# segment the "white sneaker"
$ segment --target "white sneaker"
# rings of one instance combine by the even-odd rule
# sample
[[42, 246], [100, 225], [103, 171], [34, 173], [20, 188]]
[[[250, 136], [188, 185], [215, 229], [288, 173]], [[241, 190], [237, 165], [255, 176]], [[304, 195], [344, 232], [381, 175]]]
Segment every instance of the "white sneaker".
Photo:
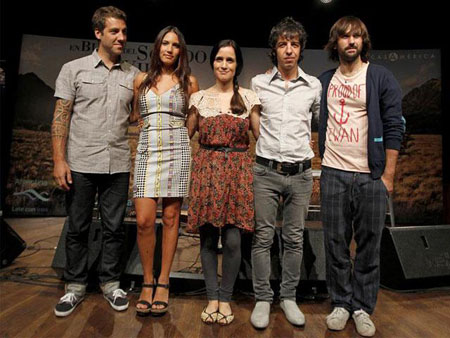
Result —
[[370, 320], [370, 315], [363, 310], [361, 309], [362, 310], [355, 311], [352, 316], [355, 322], [356, 327], [357, 331], [361, 336], [370, 337], [374, 335], [376, 330], [375, 326], [371, 319]]
[[264, 329], [269, 325], [270, 309], [271, 304], [269, 302], [263, 301], [257, 301], [251, 315], [250, 321], [253, 326], [258, 329]]
[[289, 322], [294, 325], [299, 326], [303, 326], [305, 323], [305, 317], [304, 315], [299, 308], [296, 302], [292, 300], [287, 299], [280, 301], [280, 306], [285, 314], [286, 317]]
[[335, 307], [331, 313], [326, 317], [326, 322], [328, 329], [333, 330], [339, 331], [344, 329], [347, 322], [350, 316], [350, 315], [349, 311], [342, 307]]

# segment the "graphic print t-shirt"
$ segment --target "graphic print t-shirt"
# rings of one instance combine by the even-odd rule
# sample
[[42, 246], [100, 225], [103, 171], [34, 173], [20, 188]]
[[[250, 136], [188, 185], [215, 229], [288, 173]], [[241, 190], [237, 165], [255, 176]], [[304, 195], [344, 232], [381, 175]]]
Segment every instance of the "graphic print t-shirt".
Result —
[[360, 70], [355, 74], [350, 77], [344, 76], [338, 67], [329, 85], [327, 95], [328, 119], [326, 136], [324, 157], [322, 161], [322, 165], [343, 170], [356, 172], [371, 173], [368, 164], [367, 148], [368, 132], [368, 120], [366, 102], [366, 79], [368, 63], [364, 63]]

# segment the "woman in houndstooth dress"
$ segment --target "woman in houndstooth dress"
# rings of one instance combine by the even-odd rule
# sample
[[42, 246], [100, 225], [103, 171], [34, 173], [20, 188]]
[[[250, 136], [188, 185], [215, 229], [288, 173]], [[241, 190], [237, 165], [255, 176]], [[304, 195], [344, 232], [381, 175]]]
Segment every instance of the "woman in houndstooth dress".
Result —
[[[190, 94], [199, 90], [197, 80], [191, 75], [187, 57], [187, 50], [183, 35], [176, 27], [168, 26], [161, 31], [156, 38], [148, 72], [139, 74], [135, 79], [134, 88], [135, 96], [132, 120], [140, 119], [141, 130], [137, 149], [133, 191], [135, 202], [137, 226], [138, 226], [137, 239], [144, 277], [142, 289], [136, 308], [138, 314], [163, 314], [168, 310], [169, 286], [169, 275], [177, 243], [180, 211], [183, 198], [188, 196], [190, 161], [189, 137], [185, 125], [185, 118]], [[155, 242], [155, 223], [158, 198], [162, 198], [163, 212], [162, 218], [163, 230], [161, 273], [154, 284], [153, 265]]]

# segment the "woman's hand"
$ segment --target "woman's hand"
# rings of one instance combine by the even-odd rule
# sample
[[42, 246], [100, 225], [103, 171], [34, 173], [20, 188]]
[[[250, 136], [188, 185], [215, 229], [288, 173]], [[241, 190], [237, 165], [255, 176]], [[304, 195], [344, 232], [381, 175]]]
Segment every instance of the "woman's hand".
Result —
[[139, 118], [138, 119], [138, 127], [140, 131], [144, 126], [144, 121], [141, 117]]

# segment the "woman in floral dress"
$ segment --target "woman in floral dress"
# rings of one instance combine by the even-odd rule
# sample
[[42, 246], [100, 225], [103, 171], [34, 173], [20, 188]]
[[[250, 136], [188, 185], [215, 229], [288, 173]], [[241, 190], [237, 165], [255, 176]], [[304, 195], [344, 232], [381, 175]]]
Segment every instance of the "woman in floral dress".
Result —
[[[228, 325], [234, 318], [230, 305], [234, 283], [238, 274], [241, 261], [240, 240], [242, 231], [253, 231], [254, 224], [253, 197], [252, 183], [253, 179], [251, 168], [252, 160], [248, 151], [249, 143], [248, 131], [251, 129], [256, 139], [259, 134], [259, 121], [260, 103], [255, 93], [250, 90], [239, 87], [237, 80], [243, 66], [241, 50], [233, 40], [222, 40], [211, 50], [210, 63], [213, 69], [216, 82], [212, 87], [193, 94], [190, 100], [187, 122], [189, 138], [199, 131], [199, 149], [193, 158], [192, 176], [190, 190], [188, 232], [200, 232], [201, 245], [200, 252], [207, 293], [208, 303], [200, 317], [206, 323], [217, 322], [222, 325]], [[220, 235], [223, 247], [222, 278], [220, 285], [217, 276], [217, 246]]]

